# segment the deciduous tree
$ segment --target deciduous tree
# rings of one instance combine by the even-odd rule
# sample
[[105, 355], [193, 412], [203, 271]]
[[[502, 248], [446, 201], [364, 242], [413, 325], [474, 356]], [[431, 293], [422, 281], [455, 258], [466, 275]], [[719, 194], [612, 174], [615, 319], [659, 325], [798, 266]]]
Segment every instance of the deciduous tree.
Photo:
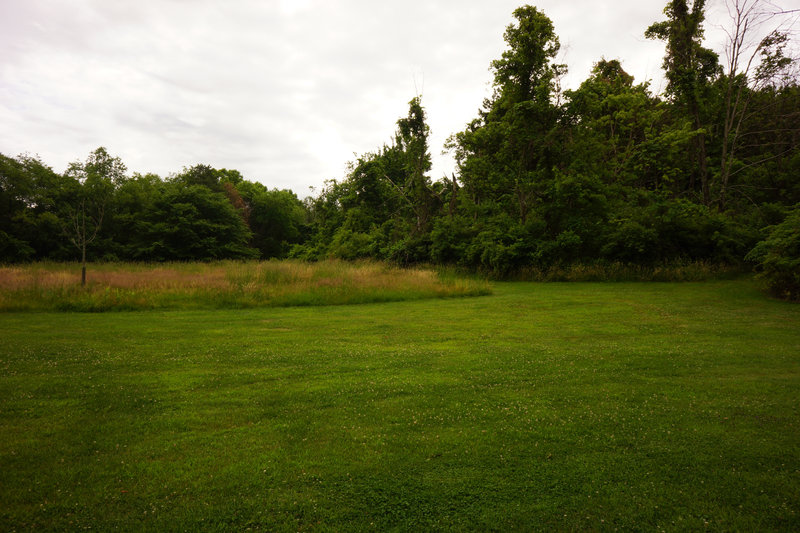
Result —
[[666, 50], [663, 65], [667, 81], [667, 93], [675, 103], [684, 107], [697, 133], [693, 141], [693, 157], [697, 165], [692, 175], [691, 190], [695, 185], [695, 176], [699, 178], [701, 186], [702, 200], [705, 205], [711, 205], [711, 195], [706, 145], [707, 137], [707, 121], [703, 118], [709, 91], [710, 83], [719, 72], [718, 57], [716, 53], [702, 45], [704, 32], [703, 25], [705, 18], [705, 0], [693, 0], [691, 5], [685, 0], [670, 0], [664, 11], [667, 16], [667, 20], [652, 24], [645, 32], [646, 37], [666, 41]]
[[69, 200], [61, 206], [63, 221], [63, 232], [81, 254], [81, 285], [86, 285], [87, 246], [97, 238], [104, 219], [106, 206], [113, 193], [115, 186], [124, 180], [126, 168], [120, 158], [110, 156], [105, 148], [101, 147], [90, 154], [85, 162], [72, 162], [65, 175], [71, 181], [67, 191]]

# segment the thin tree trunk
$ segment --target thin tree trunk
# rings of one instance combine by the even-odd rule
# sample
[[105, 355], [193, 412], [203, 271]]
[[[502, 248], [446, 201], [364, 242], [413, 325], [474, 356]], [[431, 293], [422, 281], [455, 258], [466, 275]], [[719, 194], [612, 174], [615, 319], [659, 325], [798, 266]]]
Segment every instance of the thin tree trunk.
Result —
[[82, 265], [81, 286], [85, 288], [86, 282], [86, 221], [85, 204], [82, 207], [82, 224], [81, 233], [82, 231], [81, 239]]
[[452, 178], [451, 192], [451, 196], [449, 204], [449, 215], [451, 219], [452, 219], [456, 209], [457, 197], [458, 191], [458, 187], [454, 173], [451, 174]]
[[83, 266], [81, 269], [81, 287], [85, 287], [86, 285], [86, 245], [83, 246], [83, 251], [81, 260], [83, 261]]
[[[700, 133], [695, 137], [696, 151], [699, 167], [699, 171], [704, 205], [709, 206], [711, 202], [710, 186], [709, 186], [707, 162], [706, 143], [705, 133]], [[695, 124], [695, 128], [699, 130], [702, 126], [699, 110], [699, 104], [694, 100], [690, 105]]]
[[727, 132], [723, 138], [723, 142], [721, 163], [720, 182], [721, 180], [718, 207], [719, 211], [724, 211], [726, 203], [726, 195], [730, 174], [730, 166], [728, 161], [727, 138]]
[[709, 206], [711, 202], [710, 186], [709, 185], [706, 152], [705, 134], [699, 134], [699, 155], [700, 173], [704, 205]]
[[82, 287], [86, 285], [86, 249], [85, 242], [82, 248], [82, 266], [81, 281], [81, 285]]

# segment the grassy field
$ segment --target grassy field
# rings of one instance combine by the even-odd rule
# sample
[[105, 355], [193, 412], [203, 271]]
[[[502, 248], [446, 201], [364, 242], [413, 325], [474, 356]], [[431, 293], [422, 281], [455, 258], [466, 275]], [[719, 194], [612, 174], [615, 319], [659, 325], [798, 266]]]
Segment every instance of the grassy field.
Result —
[[767, 299], [750, 280], [692, 283], [497, 283], [491, 296], [343, 306], [99, 313], [0, 313], [0, 530], [321, 530], [761, 530], [800, 531], [800, 306]]
[[209, 263], [168, 263], [164, 264], [106, 263], [90, 265], [89, 280], [85, 288], [80, 285], [80, 265], [73, 263], [39, 263], [15, 266], [0, 266], [0, 311], [71, 311], [92, 312], [167, 309], [229, 309], [263, 307], [335, 305], [483, 295], [491, 293], [488, 283], [422, 268], [398, 268], [388, 264], [370, 261], [350, 262], [331, 260], [314, 263], [284, 260], [280, 261], [250, 262], [225, 261]]

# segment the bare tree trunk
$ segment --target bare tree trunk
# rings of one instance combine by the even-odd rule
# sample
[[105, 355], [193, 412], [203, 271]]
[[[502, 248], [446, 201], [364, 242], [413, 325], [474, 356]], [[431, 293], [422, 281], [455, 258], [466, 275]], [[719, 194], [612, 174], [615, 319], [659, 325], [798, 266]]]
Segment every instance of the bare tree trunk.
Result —
[[710, 187], [708, 177], [706, 146], [705, 134], [701, 133], [698, 137], [698, 157], [700, 169], [701, 187], [702, 187], [703, 201], [704, 205], [709, 206], [711, 203]]
[[[699, 173], [703, 202], [704, 206], [710, 206], [711, 200], [710, 187], [708, 177], [706, 142], [706, 138], [705, 133], [700, 133], [693, 139], [695, 154], [699, 168]], [[697, 102], [690, 103], [690, 110], [692, 114], [695, 128], [699, 131], [702, 127], [699, 109]], [[694, 175], [692, 175], [691, 189], [694, 190]]]
[[81, 285], [84, 288], [86, 284], [86, 242], [85, 211], [85, 207], [82, 215], [83, 223], [81, 241], [82, 262]]
[[451, 196], [449, 204], [449, 213], [451, 220], [455, 212], [457, 200], [458, 189], [458, 185], [454, 173], [452, 173]]

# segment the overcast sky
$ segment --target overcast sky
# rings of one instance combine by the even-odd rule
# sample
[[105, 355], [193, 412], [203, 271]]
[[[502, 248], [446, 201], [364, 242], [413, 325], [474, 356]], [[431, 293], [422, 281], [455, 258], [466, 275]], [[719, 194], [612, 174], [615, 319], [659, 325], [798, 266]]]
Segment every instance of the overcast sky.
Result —
[[[130, 172], [156, 172], [162, 177], [198, 163], [237, 169], [248, 179], [271, 187], [292, 189], [303, 198], [327, 179], [344, 177], [347, 162], [390, 141], [398, 118], [406, 114], [408, 100], [421, 93], [431, 131], [432, 179], [454, 170], [451, 158], [440, 155], [444, 140], [474, 118], [490, 87], [489, 63], [504, 51], [503, 33], [520, 1], [486, 0], [422, 1], [328, 0], [70, 0], [0, 0], [0, 153], [11, 156], [24, 152], [36, 154], [60, 173], [70, 161], [82, 160], [99, 145], [122, 158]], [[533, 3], [552, 19], [562, 44], [561, 62], [568, 64], [567, 88], [579, 85], [599, 58], [619, 58], [636, 81], [653, 80], [653, 89], [660, 89], [663, 44], [642, 37], [648, 25], [663, 18], [664, 0], [543, 0]]]

